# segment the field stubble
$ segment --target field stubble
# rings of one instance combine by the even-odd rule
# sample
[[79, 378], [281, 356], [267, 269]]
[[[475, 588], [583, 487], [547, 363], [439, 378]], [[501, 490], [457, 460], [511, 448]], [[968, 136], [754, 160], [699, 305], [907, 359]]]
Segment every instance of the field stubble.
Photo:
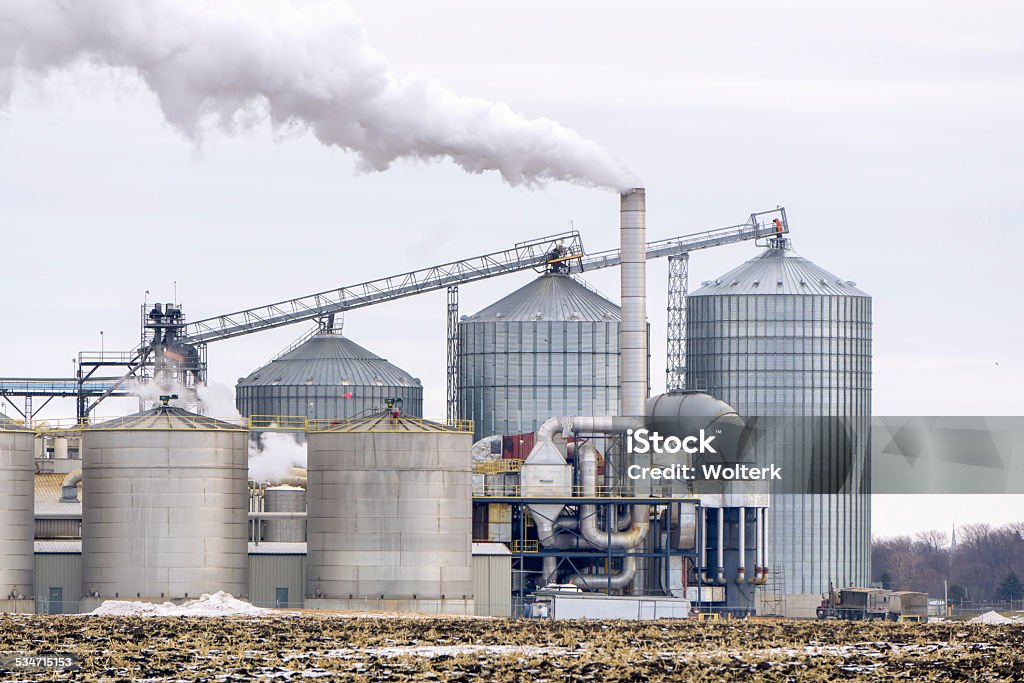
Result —
[[147, 681], [337, 680], [508, 681], [791, 681], [853, 679], [976, 680], [1021, 680], [1024, 675], [1024, 627], [954, 623], [913, 625], [867, 622], [736, 621], [723, 623], [673, 622], [549, 622], [491, 619], [409, 618], [356, 618], [300, 615], [253, 618], [217, 618], [0, 616], [0, 650], [31, 652], [54, 651], [76, 654], [82, 664], [79, 672], [17, 674], [18, 680]]

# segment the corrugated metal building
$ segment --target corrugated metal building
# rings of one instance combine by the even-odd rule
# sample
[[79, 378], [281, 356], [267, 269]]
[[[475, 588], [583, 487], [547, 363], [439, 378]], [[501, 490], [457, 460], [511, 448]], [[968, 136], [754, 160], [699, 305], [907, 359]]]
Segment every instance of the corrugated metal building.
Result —
[[386, 398], [402, 398], [402, 412], [414, 416], [422, 416], [422, 386], [420, 380], [338, 333], [322, 332], [242, 379], [236, 384], [236, 404], [242, 416], [263, 415], [307, 416], [311, 419], [346, 419], [384, 410]]
[[35, 541], [35, 586], [36, 614], [74, 614], [79, 612], [82, 582], [82, 567], [81, 540], [73, 541]]
[[567, 274], [547, 273], [459, 323], [459, 396], [460, 416], [475, 422], [474, 439], [496, 434], [509, 435], [534, 431], [542, 421], [553, 415], [617, 415], [619, 403], [619, 341], [621, 308]]
[[258, 607], [273, 608], [302, 608], [304, 604], [304, 595], [306, 556], [306, 543], [249, 543], [249, 600]]
[[[865, 585], [870, 578], [870, 494], [868, 461], [871, 401], [871, 296], [790, 250], [788, 240], [772, 240], [769, 250], [693, 292], [688, 299], [687, 387], [706, 391], [733, 406], [744, 418], [759, 417], [765, 437], [758, 447], [758, 459], [783, 467], [788, 484], [773, 483], [769, 529], [769, 568], [782, 570], [787, 612], [794, 616], [813, 616], [813, 609], [831, 581], [838, 585]], [[793, 482], [811, 482], [810, 492], [800, 495], [786, 493]], [[816, 482], [837, 483], [836, 493], [812, 489]]]
[[[306, 543], [250, 543], [248, 547], [249, 559], [249, 600], [257, 607], [303, 609], [306, 565]], [[78, 614], [82, 580], [81, 540], [69, 541], [35, 541], [35, 609], [40, 614]], [[475, 614], [482, 616], [512, 616], [511, 552], [502, 543], [472, 543], [473, 589], [475, 596]]]
[[508, 617], [512, 615], [511, 552], [505, 544], [474, 542], [472, 546], [473, 564], [473, 584], [475, 596], [475, 615], [482, 616]]

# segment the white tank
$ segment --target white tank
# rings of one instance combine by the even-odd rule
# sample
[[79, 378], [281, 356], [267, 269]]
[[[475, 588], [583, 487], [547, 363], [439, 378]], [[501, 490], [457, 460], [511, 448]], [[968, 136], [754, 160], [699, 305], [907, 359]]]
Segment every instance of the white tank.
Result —
[[11, 599], [27, 599], [33, 596], [33, 575], [34, 559], [33, 550], [34, 528], [34, 432], [21, 427], [0, 412], [0, 601]]
[[247, 488], [247, 429], [173, 407], [163, 407], [83, 429], [83, 594], [96, 597], [184, 599], [222, 590], [237, 596], [247, 594], [248, 493]]
[[[286, 513], [297, 514], [306, 512], [306, 490], [300, 487], [284, 485], [265, 488], [264, 494], [264, 511], [271, 513]], [[263, 540], [267, 542], [289, 542], [302, 543], [306, 541], [306, 522], [304, 518], [270, 518], [265, 520]]]
[[437, 613], [473, 613], [472, 548], [472, 503], [471, 432], [415, 418], [376, 416], [342, 422], [308, 434], [308, 516], [307, 596], [315, 601], [306, 605], [337, 609], [398, 609]]

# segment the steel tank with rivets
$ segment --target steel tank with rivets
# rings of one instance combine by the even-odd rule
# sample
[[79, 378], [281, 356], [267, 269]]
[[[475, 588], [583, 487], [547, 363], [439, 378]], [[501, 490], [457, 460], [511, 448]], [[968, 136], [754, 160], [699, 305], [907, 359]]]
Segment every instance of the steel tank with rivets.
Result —
[[439, 613], [473, 613], [472, 543], [472, 436], [470, 424], [446, 424], [387, 413], [357, 419], [313, 424], [308, 435], [308, 517], [307, 606], [340, 609], [387, 609]]
[[82, 471], [83, 521], [82, 542], [83, 592], [84, 596], [178, 600], [223, 590], [239, 597], [247, 593], [248, 556], [247, 428], [170, 406], [160, 407], [82, 429]]
[[33, 596], [34, 482], [34, 432], [25, 428], [0, 412], [0, 601], [29, 599]]

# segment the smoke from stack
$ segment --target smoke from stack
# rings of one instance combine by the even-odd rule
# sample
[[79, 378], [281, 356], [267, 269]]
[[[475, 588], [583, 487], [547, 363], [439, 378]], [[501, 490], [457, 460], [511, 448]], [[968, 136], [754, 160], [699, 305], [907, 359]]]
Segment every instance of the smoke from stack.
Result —
[[468, 172], [498, 171], [508, 184], [533, 186], [556, 180], [620, 191], [638, 184], [628, 169], [598, 144], [547, 118], [529, 119], [501, 103], [460, 95], [423, 75], [396, 76], [370, 44], [355, 14], [341, 2], [297, 2], [293, 0], [219, 0], [215, 2], [184, 2], [180, 0], [3, 0], [0, 4], [0, 106], [9, 103], [16, 72], [41, 75], [83, 62], [136, 73], [156, 95], [166, 120], [197, 144], [212, 130], [236, 131], [268, 119], [275, 129], [307, 129], [322, 143], [355, 153], [362, 171], [383, 171], [398, 159], [451, 160]]

